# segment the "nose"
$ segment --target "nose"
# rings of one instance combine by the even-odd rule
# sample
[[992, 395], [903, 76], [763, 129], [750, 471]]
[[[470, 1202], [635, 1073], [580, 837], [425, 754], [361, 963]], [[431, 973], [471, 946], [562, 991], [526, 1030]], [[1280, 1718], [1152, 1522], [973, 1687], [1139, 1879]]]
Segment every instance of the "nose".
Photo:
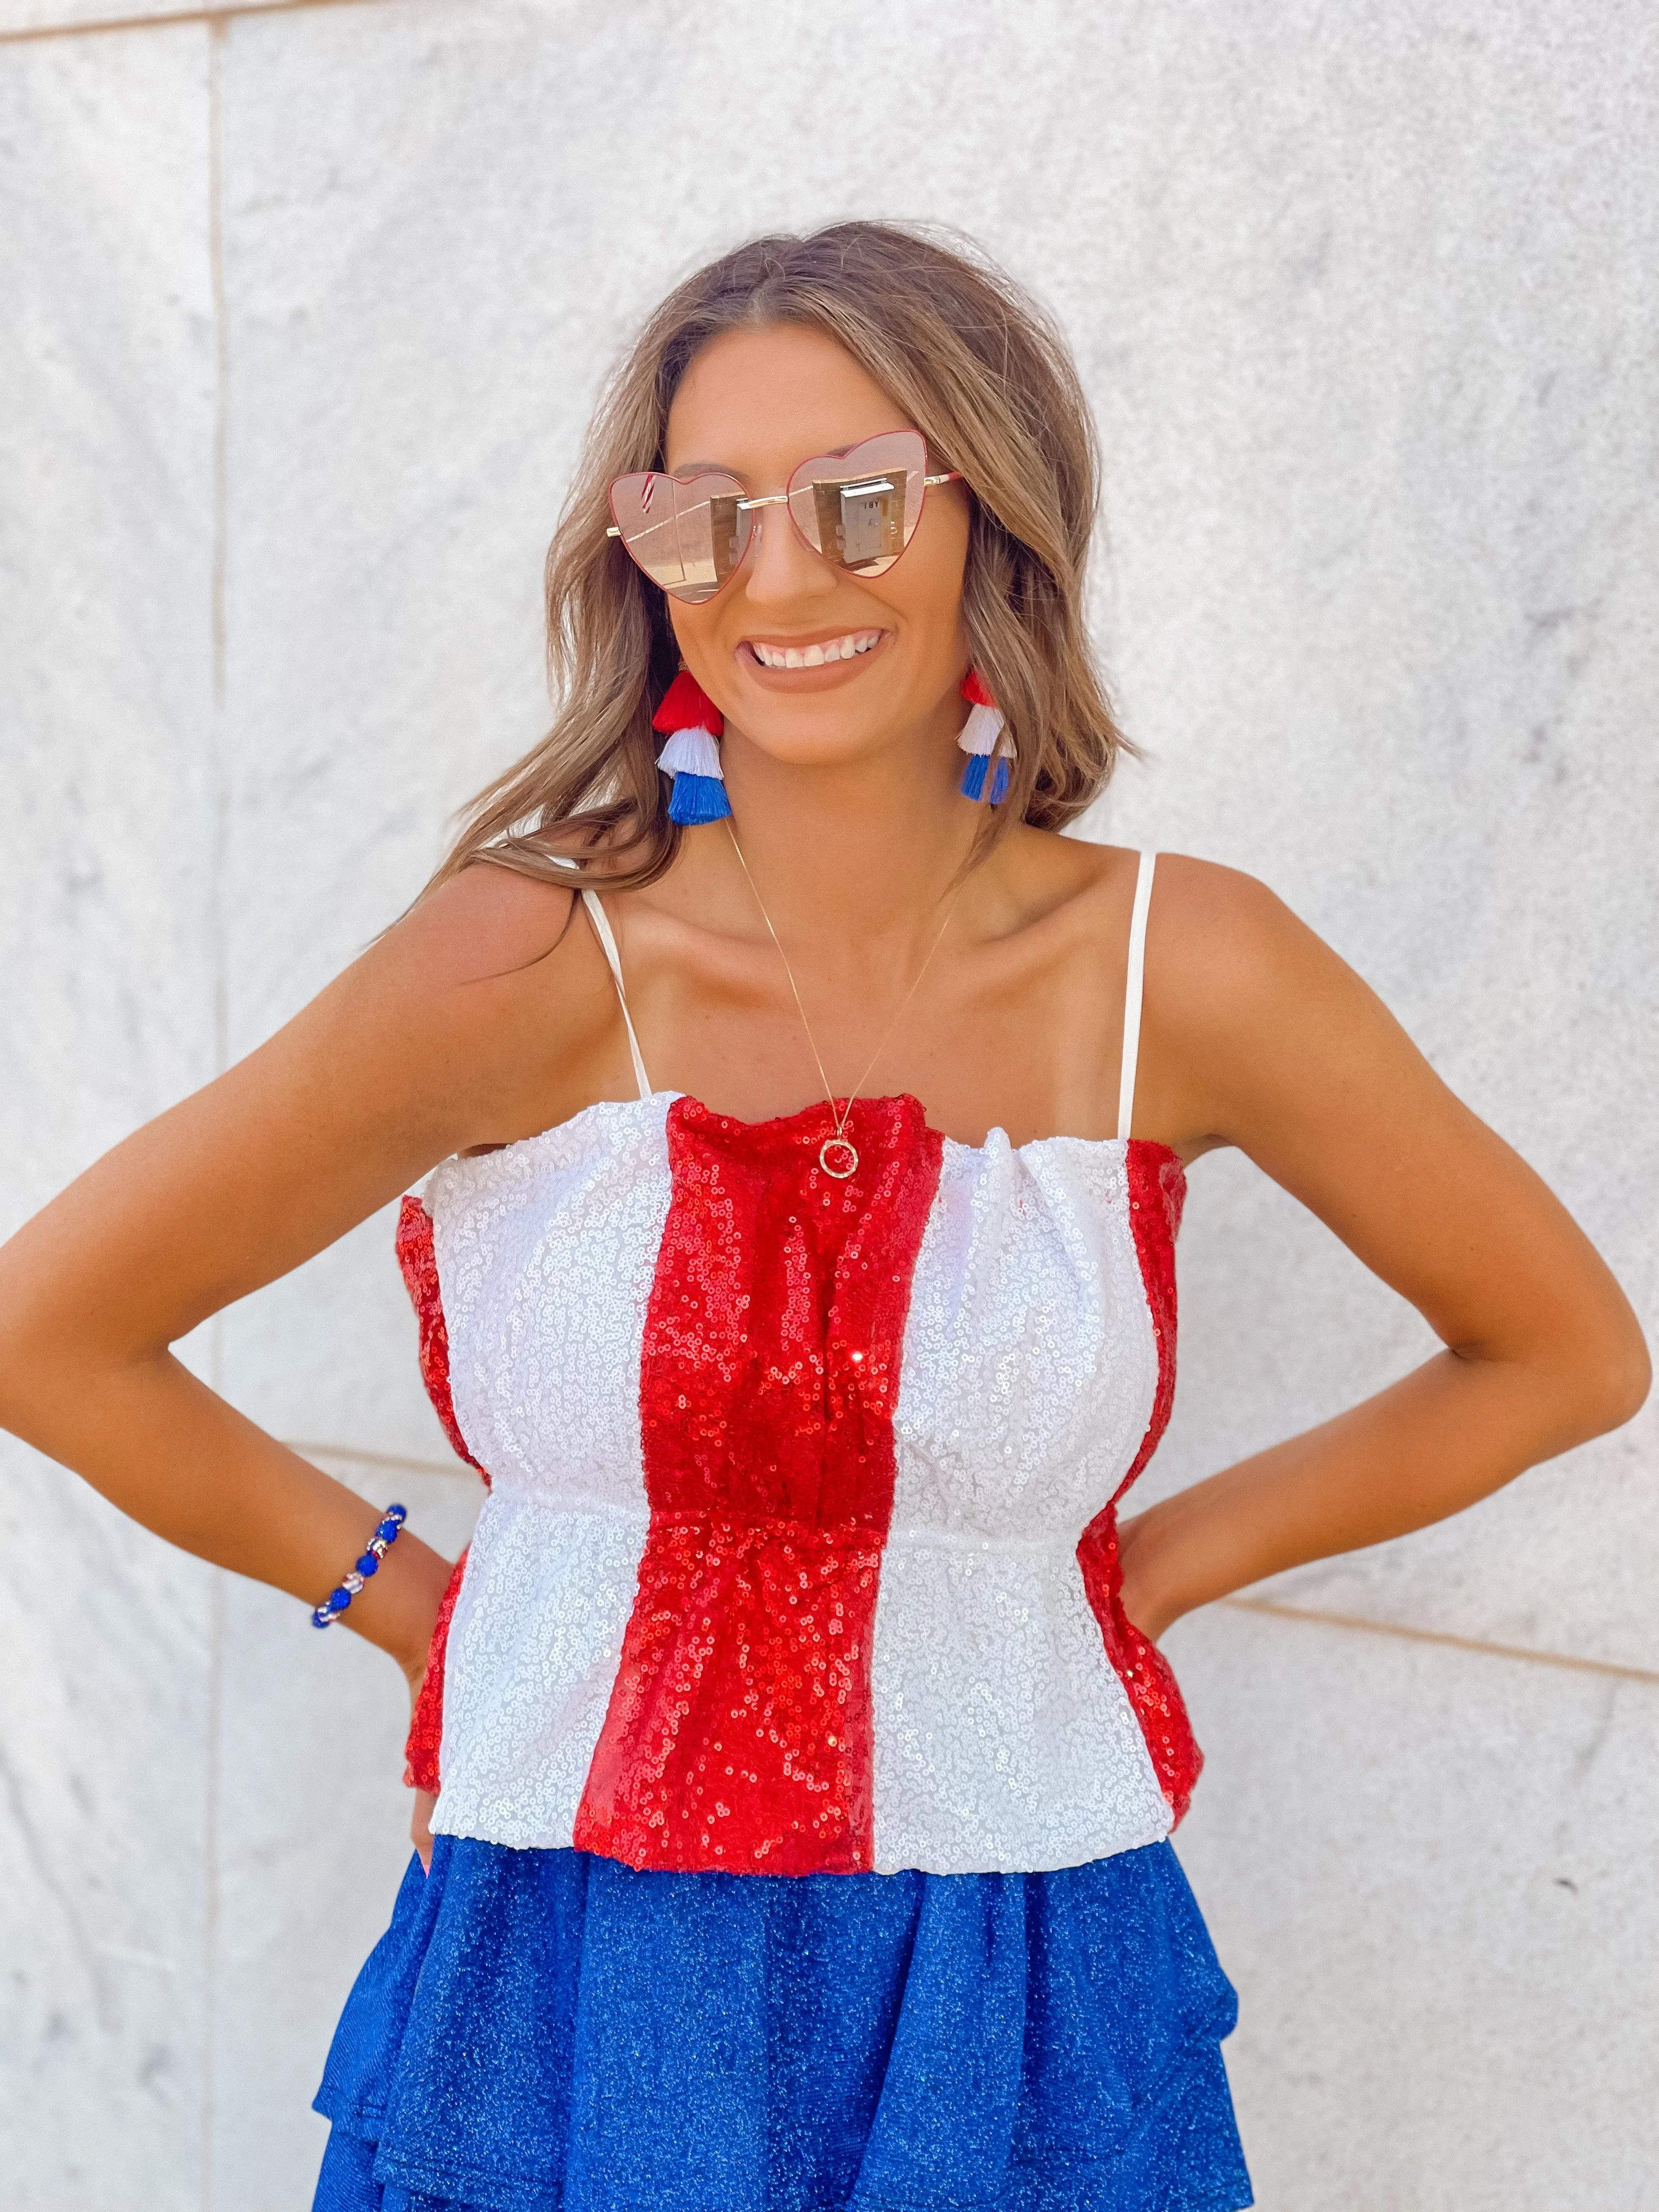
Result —
[[768, 507], [753, 515], [753, 537], [744, 580], [745, 597], [754, 607], [775, 613], [792, 605], [820, 601], [835, 594], [837, 579], [832, 568], [807, 545], [790, 520], [787, 507]]

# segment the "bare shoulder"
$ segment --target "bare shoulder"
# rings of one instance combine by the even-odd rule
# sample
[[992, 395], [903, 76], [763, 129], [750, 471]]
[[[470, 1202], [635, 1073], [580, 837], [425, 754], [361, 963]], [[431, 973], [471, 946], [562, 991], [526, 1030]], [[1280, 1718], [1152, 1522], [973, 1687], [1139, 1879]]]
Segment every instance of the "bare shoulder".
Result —
[[[1241, 988], [1268, 988], [1302, 948], [1319, 942], [1264, 883], [1236, 869], [1176, 853], [1158, 854], [1146, 952], [1149, 988], [1156, 979], [1190, 1006], [1206, 997], [1224, 1007]], [[1089, 948], [1091, 962], [1109, 975], [1121, 972], [1142, 855], [1137, 849], [1029, 830], [1023, 830], [1014, 848], [1023, 919], [1039, 927], [1052, 925]]]
[[569, 934], [576, 896], [573, 888], [482, 861], [466, 867], [419, 899], [372, 949], [376, 965], [389, 975], [407, 969], [419, 975], [428, 989], [441, 989], [513, 975], [537, 964], [558, 950]]
[[1362, 1093], [1401, 1107], [1408, 1093], [1417, 1102], [1434, 1085], [1430, 1072], [1376, 994], [1272, 889], [1245, 872], [1171, 853], [1158, 859], [1146, 939], [1143, 1046], [1146, 1109], [1163, 1133], [1188, 1158], [1219, 1145], [1239, 1144], [1261, 1159], [1312, 1101], [1322, 1100], [1329, 1114], [1358, 1116]]
[[1255, 876], [1218, 863], [1173, 853], [1158, 855], [1148, 927], [1146, 960], [1149, 992], [1156, 982], [1173, 1009], [1181, 1008], [1194, 1021], [1259, 1017], [1266, 1002], [1306, 982], [1312, 970], [1329, 961], [1341, 967], [1337, 957], [1276, 893]]

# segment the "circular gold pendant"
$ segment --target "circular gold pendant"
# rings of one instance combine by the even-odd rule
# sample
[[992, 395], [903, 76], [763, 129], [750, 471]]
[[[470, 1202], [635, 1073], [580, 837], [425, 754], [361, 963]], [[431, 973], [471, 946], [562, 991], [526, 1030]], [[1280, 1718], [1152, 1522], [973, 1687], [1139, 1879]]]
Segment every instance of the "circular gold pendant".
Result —
[[831, 1135], [819, 1148], [818, 1161], [823, 1171], [837, 1180], [849, 1179], [859, 1167], [859, 1154], [854, 1146], [846, 1137]]

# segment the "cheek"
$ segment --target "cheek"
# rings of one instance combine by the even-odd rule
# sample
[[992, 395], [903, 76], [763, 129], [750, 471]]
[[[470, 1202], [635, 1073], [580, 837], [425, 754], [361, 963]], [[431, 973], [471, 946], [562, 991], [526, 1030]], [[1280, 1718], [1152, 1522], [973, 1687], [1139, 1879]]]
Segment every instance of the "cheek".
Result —
[[895, 601], [926, 635], [929, 646], [947, 655], [957, 653], [960, 636], [968, 540], [966, 521], [951, 515], [937, 531], [922, 531], [890, 575]]
[[722, 611], [719, 598], [702, 606], [687, 606], [670, 597], [666, 600], [669, 623], [683, 658], [689, 665], [712, 648]]

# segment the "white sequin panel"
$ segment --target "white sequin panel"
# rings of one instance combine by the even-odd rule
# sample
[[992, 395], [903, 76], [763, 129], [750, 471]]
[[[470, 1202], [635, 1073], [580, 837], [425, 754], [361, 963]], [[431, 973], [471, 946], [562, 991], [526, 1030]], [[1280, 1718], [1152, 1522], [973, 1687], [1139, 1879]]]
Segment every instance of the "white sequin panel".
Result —
[[667, 1095], [645, 1100], [596, 1104], [559, 1127], [495, 1153], [444, 1162], [425, 1187], [450, 1349], [450, 1380], [459, 1427], [499, 1492], [525, 1486], [545, 1494], [644, 1506], [639, 1398], [643, 1325], [671, 1193], [665, 1132]]
[[1170, 1832], [1170, 1814], [1127, 1697], [1109, 1663], [1068, 1540], [1033, 1543], [894, 1534], [884, 1553], [872, 1646], [874, 1863], [878, 1871], [1037, 1871], [1072, 1866], [1158, 1840]]
[[649, 1516], [644, 1507], [573, 1507], [522, 1489], [497, 1489], [487, 1500], [475, 1531], [448, 1639], [441, 1761], [441, 1785], [434, 1829], [520, 1848], [567, 1846], [617, 1670], [623, 1634], [635, 1598]]
[[943, 1871], [1049, 1869], [1134, 1847], [1167, 1833], [1170, 1818], [1133, 1712], [1105, 1653], [1075, 1557], [1075, 1541], [1127, 1472], [1152, 1418], [1158, 1355], [1130, 1224], [1124, 1146], [1058, 1139], [1015, 1148], [996, 1130], [981, 1151], [946, 1142], [938, 1194], [922, 1239], [913, 1284], [895, 1425], [896, 1487], [891, 1532], [883, 1560], [872, 1645], [876, 1864]]
[[995, 1130], [981, 1150], [945, 1142], [939, 1190], [921, 1242], [913, 1282], [896, 1409], [894, 1530], [947, 1531], [991, 1538], [1077, 1537], [1112, 1494], [1133, 1461], [1151, 1419], [1158, 1376], [1158, 1348], [1132, 1233], [1123, 1145], [1054, 1138], [1015, 1149]]

